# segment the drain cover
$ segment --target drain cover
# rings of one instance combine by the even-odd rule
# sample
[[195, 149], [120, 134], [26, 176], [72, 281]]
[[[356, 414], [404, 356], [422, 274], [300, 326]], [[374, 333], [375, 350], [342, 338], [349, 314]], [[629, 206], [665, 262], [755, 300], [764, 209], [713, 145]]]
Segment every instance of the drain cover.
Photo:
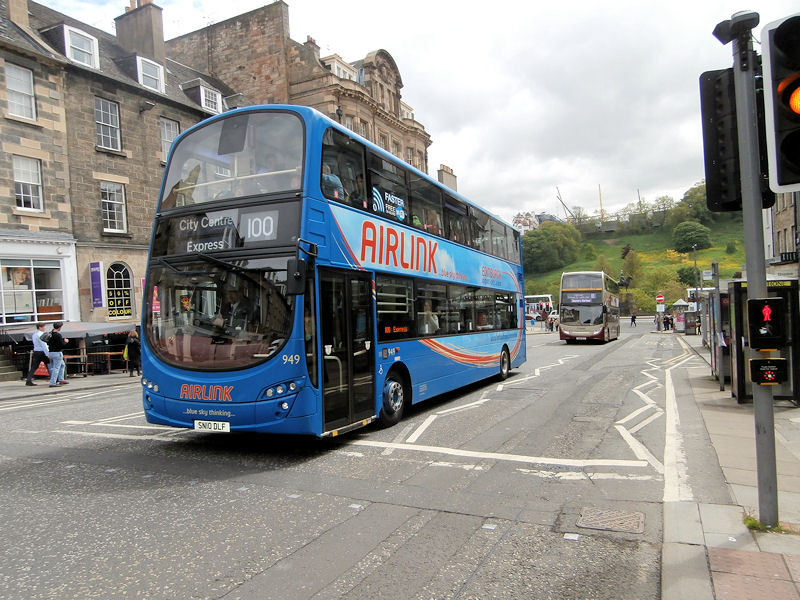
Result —
[[584, 507], [576, 524], [578, 527], [614, 531], [634, 533], [644, 533], [644, 513], [638, 512], [628, 512], [594, 508], [590, 507]]

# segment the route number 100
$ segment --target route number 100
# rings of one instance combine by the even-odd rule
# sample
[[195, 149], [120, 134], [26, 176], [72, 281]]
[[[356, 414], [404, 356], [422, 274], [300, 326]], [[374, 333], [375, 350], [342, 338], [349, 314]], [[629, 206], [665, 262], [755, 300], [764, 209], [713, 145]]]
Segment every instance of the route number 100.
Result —
[[248, 216], [246, 220], [246, 239], [251, 241], [256, 240], [264, 240], [275, 239], [274, 219], [271, 215], [261, 217]]

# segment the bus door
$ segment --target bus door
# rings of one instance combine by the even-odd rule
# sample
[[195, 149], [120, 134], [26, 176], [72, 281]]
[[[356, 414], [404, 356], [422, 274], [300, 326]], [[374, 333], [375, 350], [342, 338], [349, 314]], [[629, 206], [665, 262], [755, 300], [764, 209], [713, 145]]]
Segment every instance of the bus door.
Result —
[[372, 278], [367, 274], [320, 269], [320, 310], [322, 354], [323, 431], [331, 431], [375, 415], [374, 330], [372, 322]]

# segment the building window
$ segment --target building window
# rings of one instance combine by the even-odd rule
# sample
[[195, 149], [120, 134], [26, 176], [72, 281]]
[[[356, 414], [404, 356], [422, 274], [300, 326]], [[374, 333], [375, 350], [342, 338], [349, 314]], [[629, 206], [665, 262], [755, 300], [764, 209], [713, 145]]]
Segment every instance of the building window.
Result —
[[38, 159], [35, 159], [13, 155], [13, 164], [14, 184], [17, 208], [28, 209], [39, 211], [43, 210], [42, 194], [41, 163]]
[[392, 154], [398, 157], [402, 157], [401, 149], [399, 143], [393, 140], [392, 143]]
[[8, 111], [10, 115], [35, 120], [36, 116], [33, 74], [31, 70], [8, 63], [6, 63], [6, 80], [8, 100]]
[[345, 116], [344, 123], [345, 127], [352, 131], [354, 130], [353, 121], [353, 117], [351, 116]]
[[95, 96], [95, 114], [97, 146], [101, 148], [109, 149], [119, 151], [121, 148], [119, 118], [119, 108], [118, 104]]
[[368, 139], [367, 123], [363, 120], [359, 119], [358, 126], [358, 134], [365, 138]]
[[378, 139], [378, 145], [382, 148], [386, 150], [388, 150], [388, 139], [386, 135], [384, 134], [380, 134], [379, 132]]
[[2, 292], [0, 296], [1, 308], [0, 322], [9, 323], [39, 321], [55, 321], [64, 319], [62, 280], [59, 260], [36, 259], [1, 258], [0, 285]]
[[161, 117], [159, 123], [161, 139], [162, 153], [163, 160], [166, 160], [172, 143], [179, 133], [179, 123], [173, 120]]
[[74, 61], [89, 67], [95, 68], [99, 68], [99, 58], [98, 43], [97, 39], [77, 29], [64, 25], [67, 56]]
[[113, 263], [108, 268], [106, 274], [106, 287], [108, 315], [109, 318], [128, 318], [133, 316], [132, 306], [133, 292], [131, 283], [132, 279], [130, 270], [124, 265], [120, 263]]
[[122, 184], [108, 182], [100, 181], [101, 194], [103, 229], [104, 232], [127, 232], [125, 197], [124, 188]]
[[137, 60], [139, 83], [145, 87], [162, 93], [165, 91], [163, 71], [163, 67], [159, 64], [142, 57], [137, 56]]
[[220, 113], [222, 110], [222, 101], [221, 94], [215, 90], [201, 86], [201, 103], [202, 107], [214, 113]]
[[412, 148], [407, 148], [406, 153], [406, 162], [411, 165], [416, 167], [419, 166], [415, 164], [414, 159], [414, 152]]

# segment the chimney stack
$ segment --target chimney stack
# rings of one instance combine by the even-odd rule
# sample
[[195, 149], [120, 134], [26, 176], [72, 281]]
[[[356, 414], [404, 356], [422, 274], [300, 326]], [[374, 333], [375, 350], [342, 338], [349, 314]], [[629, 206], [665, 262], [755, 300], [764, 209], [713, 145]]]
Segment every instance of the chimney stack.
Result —
[[115, 19], [117, 41], [127, 51], [153, 60], [161, 65], [165, 65], [165, 45], [164, 41], [162, 9], [148, 0], [131, 0], [130, 7], [126, 7], [126, 13]]
[[7, 4], [8, 16], [9, 20], [16, 24], [18, 26], [26, 30], [30, 28], [28, 9], [28, 0], [8, 0]]

